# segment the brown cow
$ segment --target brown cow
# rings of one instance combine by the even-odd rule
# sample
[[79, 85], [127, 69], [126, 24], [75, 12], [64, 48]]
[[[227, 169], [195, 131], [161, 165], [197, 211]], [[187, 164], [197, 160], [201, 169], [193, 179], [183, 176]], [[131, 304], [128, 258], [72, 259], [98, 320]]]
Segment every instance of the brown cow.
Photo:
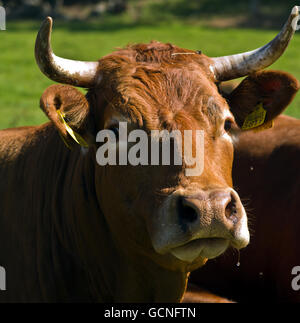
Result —
[[[300, 178], [299, 166], [300, 162], [300, 120], [285, 116], [280, 116], [275, 121], [274, 128], [258, 133], [251, 131], [242, 134], [236, 147], [233, 174], [234, 183], [242, 199], [246, 199], [250, 225], [249, 226], [252, 233], [250, 246], [240, 252], [240, 261], [236, 252], [228, 252], [198, 271], [192, 273], [191, 280], [206, 289], [205, 293], [198, 290], [194, 286], [186, 296], [189, 301], [227, 301], [209, 294], [208, 290], [224, 297], [241, 302], [300, 302], [299, 282], [293, 287], [292, 282], [298, 272], [292, 273], [293, 268], [300, 265], [300, 247], [299, 243], [300, 229], [299, 214], [300, 202], [299, 198]], [[236, 265], [239, 260], [240, 266]]]
[[[52, 85], [41, 96], [41, 107], [51, 121], [41, 126], [10, 129], [0, 131], [0, 190], [1, 194], [0, 239], [0, 263], [7, 271], [7, 290], [0, 295], [2, 301], [97, 301], [114, 302], [137, 301], [180, 301], [184, 293], [189, 272], [201, 266], [209, 259], [218, 256], [230, 246], [240, 250], [250, 242], [246, 215], [238, 194], [232, 188], [233, 138], [238, 126], [243, 124], [258, 103], [262, 104], [266, 112], [262, 122], [269, 122], [289, 104], [299, 87], [297, 79], [286, 73], [272, 71], [254, 72], [271, 64], [282, 54], [294, 32], [294, 21], [299, 15], [296, 7], [278, 37], [265, 46], [254, 51], [227, 57], [211, 58], [197, 52], [155, 42], [131, 46], [113, 53], [95, 62], [79, 62], [58, 57], [51, 51], [50, 40], [52, 20], [47, 18], [41, 28], [36, 41], [36, 59], [41, 70], [53, 80], [70, 85]], [[190, 168], [187, 164], [165, 166], [99, 165], [96, 161], [96, 152], [104, 145], [94, 141], [99, 130], [107, 129], [118, 137], [118, 121], [127, 121], [128, 130], [142, 129], [148, 133], [152, 130], [204, 130], [204, 172], [199, 176], [187, 176], [185, 171]], [[250, 74], [237, 88], [229, 103], [218, 93], [217, 82]], [[86, 97], [71, 85], [89, 88]], [[88, 148], [81, 148], [75, 141], [83, 145], [87, 143]], [[272, 95], [276, 84], [276, 96]], [[119, 147], [123, 144], [120, 138]]]

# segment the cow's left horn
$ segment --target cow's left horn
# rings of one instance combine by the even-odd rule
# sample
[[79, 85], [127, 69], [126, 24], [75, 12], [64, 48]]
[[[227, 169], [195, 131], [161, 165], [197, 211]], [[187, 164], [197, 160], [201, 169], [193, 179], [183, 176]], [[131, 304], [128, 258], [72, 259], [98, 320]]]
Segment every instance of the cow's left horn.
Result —
[[216, 81], [224, 81], [248, 75], [253, 72], [263, 69], [272, 64], [281, 56], [287, 47], [297, 27], [297, 23], [299, 18], [299, 9], [296, 5], [292, 10], [290, 16], [279, 34], [274, 39], [264, 46], [252, 51], [238, 54], [220, 57], [212, 58], [213, 62], [210, 67], [211, 70], [214, 74]]
[[72, 60], [59, 57], [54, 54], [51, 47], [52, 17], [47, 17], [44, 22], [43, 22], [36, 39], [35, 48], [35, 55], [36, 61], [39, 67], [44, 74], [51, 79], [57, 82], [81, 87], [90, 88], [94, 86], [98, 66], [98, 62], [89, 62]]

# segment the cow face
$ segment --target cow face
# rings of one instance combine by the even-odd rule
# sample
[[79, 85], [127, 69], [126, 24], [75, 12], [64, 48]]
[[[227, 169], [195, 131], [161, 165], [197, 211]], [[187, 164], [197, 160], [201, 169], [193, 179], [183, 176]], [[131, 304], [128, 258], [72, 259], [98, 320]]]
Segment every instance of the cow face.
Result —
[[[111, 56], [102, 61], [102, 70], [115, 70], [115, 63], [125, 70], [118, 70], [119, 77], [110, 72], [106, 77], [112, 77], [103, 90], [95, 92], [93, 101], [96, 105], [98, 129], [109, 129], [119, 133], [119, 122], [127, 122], [128, 133], [137, 129], [143, 129], [149, 136], [148, 144], [149, 156], [151, 155], [151, 142], [150, 135], [152, 131], [179, 131], [183, 140], [187, 129], [194, 133], [198, 130], [203, 131], [203, 156], [197, 156], [205, 163], [201, 176], [187, 176], [186, 171], [190, 167], [183, 161], [182, 165], [106, 166], [99, 167], [98, 188], [104, 214], [109, 214], [109, 222], [117, 237], [125, 228], [126, 237], [132, 241], [126, 244], [141, 252], [146, 253], [165, 266], [200, 265], [208, 258], [216, 257], [230, 245], [240, 248], [246, 246], [249, 240], [246, 215], [237, 193], [232, 189], [231, 168], [233, 157], [233, 135], [231, 130], [237, 126], [227, 103], [218, 92], [217, 88], [204, 71], [193, 64], [184, 67], [179, 65], [174, 68], [167, 64], [164, 68], [128, 62], [122, 64], [117, 57]], [[193, 136], [192, 145], [195, 154], [197, 137]], [[110, 88], [117, 77], [119, 81], [114, 88]], [[119, 147], [123, 144], [119, 137]], [[122, 234], [120, 243], [125, 238]]]
[[[88, 92], [87, 99], [76, 90], [68, 86], [53, 86], [45, 92], [41, 100], [41, 105], [67, 142], [71, 141], [56, 113], [56, 109], [63, 111], [71, 126], [90, 142], [90, 149], [95, 149], [95, 178], [97, 198], [115, 241], [124, 253], [147, 256], [160, 265], [173, 270], [191, 270], [205, 263], [207, 259], [217, 257], [230, 246], [240, 249], [248, 245], [249, 239], [246, 214], [237, 192], [232, 187], [231, 173], [235, 135], [247, 116], [246, 111], [252, 111], [257, 103], [262, 102], [267, 110], [266, 121], [270, 121], [287, 105], [298, 88], [298, 83], [294, 78], [284, 73], [274, 72], [261, 72], [245, 79], [226, 101], [220, 94], [209, 69], [210, 59], [203, 55], [198, 55], [192, 60], [187, 58], [187, 51], [172, 47], [167, 49], [160, 44], [159, 50], [151, 43], [152, 47], [127, 49], [106, 57], [99, 61], [98, 86]], [[96, 132], [106, 129], [111, 130], [116, 136], [116, 155], [120, 156], [120, 150], [124, 142], [119, 136], [119, 128], [120, 122], [126, 123], [128, 135], [134, 130], [143, 130], [147, 135], [148, 165], [111, 165], [99, 166], [96, 160], [96, 150], [102, 147], [103, 143], [95, 143]], [[182, 165], [151, 165], [151, 132], [164, 130], [170, 132], [176, 130], [184, 139], [186, 130], [192, 131], [192, 156], [196, 155], [197, 140], [196, 131], [201, 129], [203, 150], [200, 157], [203, 163], [203, 170], [199, 176], [188, 176], [187, 171], [192, 168], [185, 162], [183, 140], [179, 145], [176, 138], [172, 141], [181, 148]], [[127, 153], [132, 146], [131, 142], [127, 143]]]

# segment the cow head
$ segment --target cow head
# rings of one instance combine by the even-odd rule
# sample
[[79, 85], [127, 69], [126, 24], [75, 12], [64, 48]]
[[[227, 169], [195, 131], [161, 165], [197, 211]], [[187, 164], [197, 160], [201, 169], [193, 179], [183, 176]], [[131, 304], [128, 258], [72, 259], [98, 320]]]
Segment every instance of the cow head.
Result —
[[[299, 14], [294, 9], [282, 32], [269, 44], [252, 52], [217, 58], [210, 58], [201, 53], [155, 42], [133, 46], [115, 52], [95, 62], [81, 62], [64, 59], [53, 54], [50, 44], [52, 21], [49, 17], [41, 27], [36, 44], [36, 58], [41, 70], [50, 78], [58, 82], [88, 88], [86, 97], [70, 85], [54, 85], [47, 89], [41, 99], [41, 106], [52, 121], [65, 141], [72, 146], [72, 140], [65, 126], [65, 122], [89, 144], [89, 150], [94, 152], [96, 195], [115, 242], [126, 253], [143, 255], [167, 269], [188, 271], [204, 264], [207, 259], [217, 257], [230, 246], [240, 249], [246, 246], [249, 241], [246, 213], [237, 193], [233, 188], [231, 175], [235, 137], [249, 115], [259, 103], [267, 111], [261, 122], [270, 122], [288, 105], [298, 89], [298, 81], [287, 73], [272, 71], [259, 71], [272, 63], [282, 54], [294, 32], [292, 21]], [[140, 129], [148, 134], [148, 148], [151, 142], [150, 134], [152, 130], [176, 130], [184, 136], [184, 130], [203, 130], [204, 168], [200, 176], [187, 176], [187, 170], [191, 167], [183, 160], [182, 165], [111, 165], [99, 166], [96, 162], [96, 150], [102, 145], [95, 142], [97, 132], [104, 129], [110, 130], [116, 135], [117, 147], [123, 145], [119, 127], [119, 122], [127, 122], [127, 132]], [[241, 76], [247, 76], [226, 100], [219, 92], [217, 84], [221, 81]], [[192, 135], [192, 151], [195, 155], [197, 137]], [[66, 116], [64, 121], [57, 113], [58, 108]]]

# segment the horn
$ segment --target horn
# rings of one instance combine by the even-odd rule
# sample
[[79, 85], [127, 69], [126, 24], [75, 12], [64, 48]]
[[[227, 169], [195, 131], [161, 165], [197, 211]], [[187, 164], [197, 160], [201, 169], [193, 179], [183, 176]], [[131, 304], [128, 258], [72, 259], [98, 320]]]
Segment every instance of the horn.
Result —
[[294, 33], [298, 28], [297, 24], [299, 17], [299, 6], [294, 6], [288, 19], [281, 31], [274, 39], [267, 44], [255, 50], [233, 55], [212, 58], [213, 62], [210, 66], [210, 69], [213, 73], [217, 82], [229, 80], [248, 75], [256, 71], [263, 69], [272, 64], [281, 56], [287, 47]]
[[79, 61], [62, 58], [55, 55], [52, 50], [51, 45], [52, 19], [51, 17], [47, 17], [42, 24], [36, 39], [35, 48], [35, 55], [36, 61], [41, 71], [50, 79], [60, 83], [68, 84], [80, 87], [90, 88], [94, 86], [96, 82], [96, 75], [98, 66], [98, 62], [93, 62]]

